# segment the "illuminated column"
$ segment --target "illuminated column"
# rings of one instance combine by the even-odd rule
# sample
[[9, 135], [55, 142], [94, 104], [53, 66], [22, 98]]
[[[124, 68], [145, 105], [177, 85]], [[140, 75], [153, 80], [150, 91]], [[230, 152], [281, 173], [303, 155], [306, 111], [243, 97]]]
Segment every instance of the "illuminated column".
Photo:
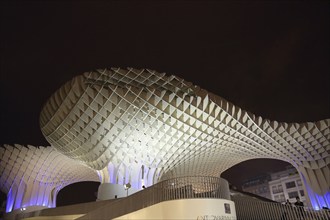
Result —
[[28, 210], [26, 211], [36, 210], [53, 207], [57, 206], [53, 202], [52, 198], [53, 198], [51, 194], [53, 189], [52, 187], [47, 186], [47, 184], [38, 182], [27, 184], [21, 181], [19, 186], [17, 188], [16, 184], [13, 184], [7, 196], [7, 201], [6, 212], [10, 212], [14, 210], [19, 210], [23, 211]]
[[309, 169], [302, 167], [297, 168], [300, 172], [301, 179], [302, 179], [306, 190], [308, 194], [308, 201], [310, 206], [317, 210], [321, 209], [324, 207], [330, 207], [330, 170], [329, 166], [328, 166], [318, 169]]
[[6, 212], [11, 212], [15, 210], [29, 211], [56, 206], [56, 197], [59, 190], [70, 184], [81, 181], [98, 181], [96, 172], [90, 168], [61, 154], [52, 147], [42, 147], [24, 146], [15, 144], [15, 146], [6, 145], [0, 148], [0, 156], [1, 160], [0, 167], [0, 182], [1, 190], [5, 193], [7, 193], [7, 201]]
[[[138, 163], [130, 164], [129, 167], [123, 163], [119, 164], [109, 163], [109, 165], [103, 169], [98, 172], [100, 179], [101, 184], [98, 189], [98, 193], [97, 200], [105, 200], [123, 197], [130, 195], [139, 191], [145, 187], [149, 186], [148, 181], [146, 176], [150, 170], [145, 169], [144, 166]], [[126, 184], [129, 184], [129, 188], [125, 187]]]

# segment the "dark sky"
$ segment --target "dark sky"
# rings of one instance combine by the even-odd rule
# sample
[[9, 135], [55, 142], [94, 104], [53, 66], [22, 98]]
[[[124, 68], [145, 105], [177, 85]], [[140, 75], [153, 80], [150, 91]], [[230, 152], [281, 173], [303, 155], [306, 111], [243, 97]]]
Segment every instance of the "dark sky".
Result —
[[[255, 114], [273, 120], [289, 122], [315, 121], [328, 118], [330, 114], [330, 43], [329, 29], [330, 1], [277, 1], [256, 2], [222, 1], [178, 1], [149, 1], [136, 3], [132, 1], [117, 2], [95, 1], [72, 2], [60, 1], [5, 1], [0, 3], [0, 101], [1, 105], [0, 144], [14, 144], [49, 145], [42, 135], [39, 126], [39, 114], [42, 106], [50, 95], [71, 78], [86, 71], [109, 67], [124, 67], [147, 68], [176, 75], [224, 98], [238, 106]], [[275, 163], [269, 165], [269, 169], [279, 166]]]

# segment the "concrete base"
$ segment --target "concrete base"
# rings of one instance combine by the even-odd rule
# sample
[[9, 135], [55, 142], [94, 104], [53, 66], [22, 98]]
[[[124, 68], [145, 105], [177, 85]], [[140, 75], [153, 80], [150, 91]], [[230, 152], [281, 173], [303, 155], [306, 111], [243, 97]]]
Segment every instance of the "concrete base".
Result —
[[128, 195], [134, 194], [135, 193], [141, 190], [142, 189], [129, 188], [131, 189], [126, 190], [124, 186], [124, 185], [108, 183], [101, 183], [98, 189], [97, 201], [100, 200], [107, 200], [112, 199], [125, 197]]

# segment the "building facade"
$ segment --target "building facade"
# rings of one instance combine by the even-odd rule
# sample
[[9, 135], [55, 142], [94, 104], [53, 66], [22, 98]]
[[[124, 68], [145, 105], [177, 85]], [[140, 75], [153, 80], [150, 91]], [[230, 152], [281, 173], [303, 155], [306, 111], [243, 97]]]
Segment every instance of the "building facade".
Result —
[[269, 188], [269, 182], [271, 179], [270, 175], [266, 174], [262, 174], [264, 175], [257, 176], [249, 179], [243, 183], [242, 188], [243, 191], [255, 194], [261, 196], [265, 198], [272, 199], [272, 197]]
[[285, 170], [277, 172], [264, 174], [249, 179], [244, 182], [242, 186], [242, 190], [246, 192], [252, 193], [263, 197], [280, 203], [284, 203], [288, 200], [292, 204], [296, 201], [296, 197], [299, 197], [302, 202], [306, 203], [305, 191], [304, 190], [303, 183], [301, 179], [297, 170], [292, 166], [287, 166]]
[[271, 174], [271, 181], [269, 181], [269, 188], [271, 196], [271, 199], [278, 202], [283, 203], [289, 200], [290, 204], [296, 202], [296, 197], [299, 197], [302, 202], [306, 203], [305, 191], [304, 190], [303, 183], [297, 171], [294, 167], [292, 167], [280, 172], [278, 172]]

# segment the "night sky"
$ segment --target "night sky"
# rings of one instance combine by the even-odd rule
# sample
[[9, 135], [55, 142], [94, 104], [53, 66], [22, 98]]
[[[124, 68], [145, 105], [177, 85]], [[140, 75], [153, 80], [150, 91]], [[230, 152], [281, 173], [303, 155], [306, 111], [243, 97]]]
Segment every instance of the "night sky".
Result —
[[[36, 146], [45, 146], [49, 145], [41, 133], [39, 126], [39, 116], [42, 106], [50, 95], [66, 82], [75, 76], [99, 68], [122, 67], [147, 68], [166, 73], [176, 75], [228, 100], [236, 105], [266, 119], [288, 122], [311, 122], [327, 118], [330, 114], [330, 35], [330, 5], [329, 1], [252, 2], [226, 1], [177, 1], [148, 1], [136, 3], [132, 1], [117, 2], [95, 1], [72, 2], [60, 1], [29, 1], [1, 1], [0, 6], [0, 121], [0, 144], [30, 144]], [[237, 186], [243, 179], [261, 172], [274, 171], [284, 167], [285, 163], [269, 160], [257, 160], [238, 165], [224, 175]]]

